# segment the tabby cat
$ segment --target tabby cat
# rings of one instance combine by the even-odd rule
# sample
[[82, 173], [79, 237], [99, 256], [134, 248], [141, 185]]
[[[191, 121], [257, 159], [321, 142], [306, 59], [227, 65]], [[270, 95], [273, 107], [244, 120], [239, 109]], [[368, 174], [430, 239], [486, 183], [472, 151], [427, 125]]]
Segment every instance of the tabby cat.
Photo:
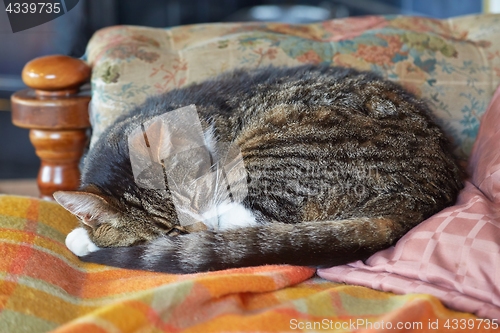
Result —
[[[392, 82], [383, 79], [373, 73], [338, 67], [307, 65], [291, 68], [271, 67], [253, 70], [237, 70], [223, 74], [213, 79], [154, 97], [119, 119], [103, 133], [88, 153], [83, 163], [81, 189], [73, 192], [56, 192], [53, 197], [83, 223], [66, 237], [66, 245], [83, 260], [126, 268], [176, 273], [188, 273], [267, 264], [284, 264], [326, 267], [363, 259], [392, 244], [420, 222], [454, 202], [462, 184], [463, 173], [452, 155], [447, 138], [431, 118], [431, 112], [426, 103]], [[197, 107], [207, 147], [216, 156], [221, 142], [238, 145], [244, 164], [247, 192], [242, 202], [225, 203], [226, 209], [216, 216], [216, 224], [201, 220], [194, 226], [183, 226], [179, 221], [169, 188], [157, 189], [140, 186], [132, 170], [128, 139], [132, 132], [146, 122], [164, 113], [192, 104]]]

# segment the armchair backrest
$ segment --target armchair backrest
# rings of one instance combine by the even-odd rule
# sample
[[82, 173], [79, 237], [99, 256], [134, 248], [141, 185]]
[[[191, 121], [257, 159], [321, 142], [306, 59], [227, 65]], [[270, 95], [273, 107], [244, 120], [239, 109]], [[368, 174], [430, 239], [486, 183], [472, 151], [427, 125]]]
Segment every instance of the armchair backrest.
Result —
[[276, 23], [237, 23], [192, 25], [163, 29], [127, 26], [112, 27], [98, 31], [90, 41], [87, 50], [87, 60], [93, 67], [92, 85], [93, 93], [91, 121], [93, 125], [93, 141], [123, 112], [142, 103], [147, 97], [198, 82], [233, 68], [273, 65], [290, 66], [306, 63], [323, 63], [353, 67], [363, 70], [372, 70], [400, 83], [430, 103], [438, 120], [454, 141], [457, 153], [463, 158], [467, 158], [477, 133], [481, 116], [484, 112], [500, 79], [500, 43], [496, 42], [500, 28], [500, 15], [476, 15], [442, 20], [420, 17], [398, 16], [373, 16], [338, 19], [307, 25], [295, 25]]

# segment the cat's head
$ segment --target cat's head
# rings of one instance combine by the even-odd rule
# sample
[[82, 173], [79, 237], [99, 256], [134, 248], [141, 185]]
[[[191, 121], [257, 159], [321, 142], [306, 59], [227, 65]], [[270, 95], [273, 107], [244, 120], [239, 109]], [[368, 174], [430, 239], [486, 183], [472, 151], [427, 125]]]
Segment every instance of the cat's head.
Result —
[[77, 217], [88, 232], [91, 239], [96, 245], [102, 247], [129, 246], [149, 241], [162, 235], [174, 235], [184, 231], [180, 227], [174, 210], [167, 205], [162, 206], [166, 208], [161, 211], [152, 207], [150, 202], [127, 195], [118, 200], [93, 189], [91, 192], [85, 191], [59, 191], [54, 193], [55, 200], [62, 206]]

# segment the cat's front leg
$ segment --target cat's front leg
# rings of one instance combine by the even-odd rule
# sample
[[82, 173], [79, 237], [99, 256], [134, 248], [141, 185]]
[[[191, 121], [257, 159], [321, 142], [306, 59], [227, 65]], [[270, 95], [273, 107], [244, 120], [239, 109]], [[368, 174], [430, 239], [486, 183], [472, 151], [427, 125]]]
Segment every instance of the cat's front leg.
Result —
[[203, 215], [203, 222], [209, 230], [221, 231], [238, 228], [251, 227], [257, 225], [256, 217], [252, 211], [240, 203], [236, 203], [224, 203], [216, 206], [204, 214]]
[[101, 249], [93, 243], [90, 238], [87, 231], [82, 227], [78, 227], [69, 233], [66, 238], [65, 242], [66, 246], [71, 252], [80, 257], [89, 254], [90, 252], [94, 252]]

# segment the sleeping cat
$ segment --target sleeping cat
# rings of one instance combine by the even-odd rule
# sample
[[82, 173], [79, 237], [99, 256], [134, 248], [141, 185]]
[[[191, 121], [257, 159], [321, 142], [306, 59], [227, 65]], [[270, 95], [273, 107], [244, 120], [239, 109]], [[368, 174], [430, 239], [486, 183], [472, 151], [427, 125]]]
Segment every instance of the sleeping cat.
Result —
[[[82, 225], [67, 236], [66, 245], [83, 260], [126, 268], [176, 273], [187, 273], [266, 264], [284, 264], [328, 267], [366, 258], [377, 251], [388, 247], [420, 222], [454, 202], [462, 184], [463, 173], [452, 155], [447, 138], [431, 118], [429, 106], [403, 88], [372, 73], [337, 67], [307, 65], [293, 68], [269, 68], [232, 71], [210, 80], [150, 98], [146, 103], [120, 118], [101, 135], [84, 160], [81, 189], [74, 192], [55, 192], [54, 198], [82, 221]], [[173, 200], [174, 192], [171, 188], [146, 188], [138, 183], [132, 169], [128, 141], [133, 132], [155, 117], [188, 105], [196, 105], [207, 149], [216, 157], [222, 142], [237, 145], [243, 160], [247, 193], [242, 201], [214, 205], [215, 218], [186, 226], [180, 223]]]

